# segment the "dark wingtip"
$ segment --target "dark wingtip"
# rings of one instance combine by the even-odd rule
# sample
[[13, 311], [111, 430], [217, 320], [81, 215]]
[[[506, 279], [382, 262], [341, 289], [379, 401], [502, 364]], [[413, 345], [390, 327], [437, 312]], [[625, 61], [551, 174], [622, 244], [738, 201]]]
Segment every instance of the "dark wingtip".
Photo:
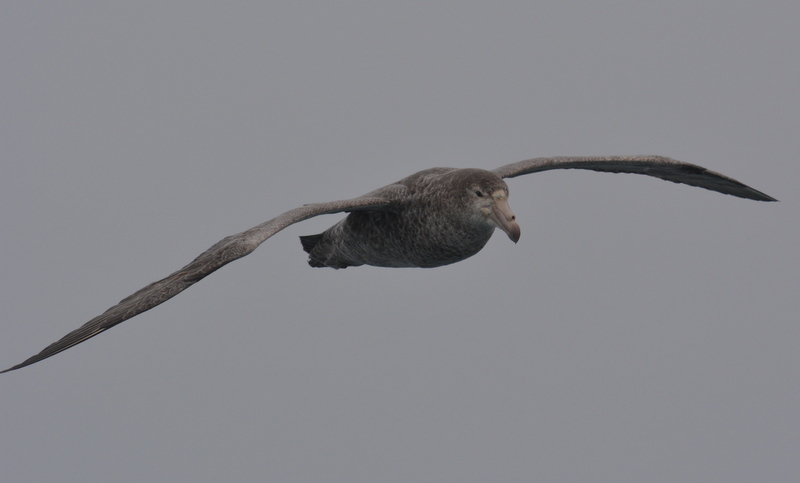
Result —
[[13, 371], [27, 366], [39, 361], [39, 359], [31, 361], [29, 359], [22, 363], [16, 365], [12, 367], [6, 369], [2, 371], [0, 371], [0, 375], [1, 374]]
[[759, 191], [748, 187], [750, 191], [747, 197], [751, 199], [759, 201], [772, 202], [778, 202], [779, 200]]
[[50, 345], [41, 352], [10, 368], [0, 371], [0, 374], [6, 373], [26, 367], [42, 361], [51, 357], [75, 345], [81, 341], [74, 344], [60, 348], [57, 350], [51, 352], [47, 350], [50, 349]]

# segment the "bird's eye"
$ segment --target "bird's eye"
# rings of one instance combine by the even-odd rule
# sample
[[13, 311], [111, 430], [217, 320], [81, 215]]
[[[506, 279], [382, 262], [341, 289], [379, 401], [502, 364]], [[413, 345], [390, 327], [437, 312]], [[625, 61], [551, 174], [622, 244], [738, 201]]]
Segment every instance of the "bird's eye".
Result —
[[476, 190], [475, 193], [476, 196], [479, 197], [483, 197], [484, 195], [482, 191], [478, 190]]

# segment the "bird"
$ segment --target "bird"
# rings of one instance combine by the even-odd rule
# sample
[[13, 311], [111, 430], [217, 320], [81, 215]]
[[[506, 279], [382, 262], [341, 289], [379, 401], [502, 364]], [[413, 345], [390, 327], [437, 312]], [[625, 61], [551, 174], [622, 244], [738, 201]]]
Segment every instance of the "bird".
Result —
[[509, 189], [504, 179], [555, 169], [581, 169], [601, 172], [641, 174], [757, 201], [778, 201], [772, 197], [731, 178], [703, 167], [662, 156], [563, 156], [534, 158], [505, 165], [493, 170], [446, 168], [427, 169], [355, 198], [302, 205], [239, 233], [223, 238], [183, 267], [162, 279], [149, 284], [21, 363], [0, 372], [5, 373], [34, 364], [66, 350], [170, 299], [225, 265], [249, 254], [265, 241], [288, 226], [321, 215], [345, 212], [347, 216], [322, 233], [299, 237], [303, 250], [308, 253], [308, 264], [312, 267], [341, 269], [363, 265], [386, 267], [438, 267], [458, 262], [476, 254], [485, 246], [497, 227], [515, 243], [520, 239], [520, 227], [508, 203]]

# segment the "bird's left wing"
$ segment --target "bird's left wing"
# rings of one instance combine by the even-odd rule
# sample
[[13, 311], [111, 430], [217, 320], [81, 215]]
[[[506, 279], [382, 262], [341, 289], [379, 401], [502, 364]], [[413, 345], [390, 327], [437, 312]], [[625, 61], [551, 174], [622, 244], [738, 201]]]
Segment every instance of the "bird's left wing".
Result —
[[394, 203], [387, 197], [375, 196], [371, 194], [362, 197], [346, 200], [305, 205], [286, 212], [272, 219], [240, 233], [226, 237], [212, 246], [184, 267], [162, 279], [152, 283], [123, 299], [117, 304], [23, 362], [0, 373], [9, 372], [36, 363], [74, 346], [126, 320], [150, 309], [173, 297], [223, 266], [252, 252], [263, 242], [281, 230], [293, 224], [319, 215], [362, 210], [383, 210], [392, 209]]
[[709, 170], [703, 167], [661, 156], [609, 156], [587, 157], [555, 157], [535, 158], [506, 165], [492, 171], [502, 178], [510, 178], [526, 174], [555, 169], [584, 169], [604, 172], [641, 174], [655, 177], [670, 181], [699, 187], [738, 197], [762, 201], [777, 201], [776, 199], [727, 176]]

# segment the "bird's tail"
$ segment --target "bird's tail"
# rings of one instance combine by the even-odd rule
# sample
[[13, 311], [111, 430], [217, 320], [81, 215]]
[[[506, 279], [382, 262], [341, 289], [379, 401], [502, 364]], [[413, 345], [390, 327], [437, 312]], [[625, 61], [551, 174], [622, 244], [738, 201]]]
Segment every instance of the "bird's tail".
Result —
[[321, 268], [328, 266], [323, 261], [318, 259], [319, 254], [312, 254], [312, 252], [322, 240], [324, 233], [314, 235], [302, 236], [299, 237], [303, 248], [305, 252], [309, 253], [308, 264], [312, 267]]
[[304, 251], [310, 253], [317, 245], [323, 237], [323, 233], [314, 235], [302, 236], [299, 237]]

